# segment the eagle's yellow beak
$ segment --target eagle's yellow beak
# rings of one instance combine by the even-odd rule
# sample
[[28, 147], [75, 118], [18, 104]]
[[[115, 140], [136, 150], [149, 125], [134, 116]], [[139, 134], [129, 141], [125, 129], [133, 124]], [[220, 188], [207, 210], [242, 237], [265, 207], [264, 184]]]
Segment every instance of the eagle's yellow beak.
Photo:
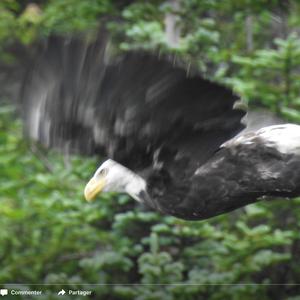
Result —
[[85, 187], [84, 194], [86, 200], [90, 202], [91, 201], [96, 197], [96, 195], [102, 191], [106, 183], [105, 178], [103, 177], [98, 177], [100, 178], [94, 177], [92, 177]]

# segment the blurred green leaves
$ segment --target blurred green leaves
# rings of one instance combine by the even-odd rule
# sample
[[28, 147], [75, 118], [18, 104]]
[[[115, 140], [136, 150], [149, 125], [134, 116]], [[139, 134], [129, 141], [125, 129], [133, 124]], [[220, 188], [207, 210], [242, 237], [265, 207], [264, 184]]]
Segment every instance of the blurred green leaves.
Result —
[[[214, 291], [214, 299], [238, 295], [244, 299], [259, 297], [266, 300], [272, 286], [264, 285], [247, 286], [248, 283], [271, 283], [296, 282], [300, 271], [298, 264], [292, 262], [299, 260], [300, 233], [300, 208], [298, 199], [289, 201], [285, 200], [254, 204], [242, 210], [206, 221], [198, 222], [186, 222], [148, 210], [136, 204], [125, 195], [105, 194], [90, 205], [83, 200], [82, 191], [86, 182], [96, 167], [96, 160], [74, 156], [63, 159], [60, 154], [48, 151], [23, 139], [20, 122], [13, 119], [11, 107], [2, 106], [0, 113], [0, 174], [1, 178], [0, 193], [0, 256], [1, 262], [0, 283], [51, 283], [49, 290], [59, 288], [62, 283], [74, 288], [79, 287], [81, 283], [99, 283], [104, 285], [95, 289], [100, 298], [125, 299], [198, 299]], [[230, 288], [223, 284], [239, 284]], [[50, 294], [43, 299], [53, 299]], [[284, 278], [281, 271], [282, 267], [285, 271]], [[131, 286], [127, 284], [143, 284]], [[66, 159], [70, 160], [66, 166]]]
[[300, 38], [297, 33], [292, 33], [285, 39], [274, 39], [275, 49], [269, 49], [257, 50], [250, 56], [233, 56], [233, 62], [238, 66], [239, 70], [235, 77], [225, 80], [232, 85], [239, 94], [240, 94], [249, 102], [250, 106], [260, 105], [271, 109], [275, 112], [282, 115], [288, 119], [295, 122], [300, 122], [300, 116], [299, 112], [300, 106], [300, 86], [299, 82], [300, 76], [299, 68], [300, 60]]
[[[20, 121], [15, 118], [12, 107], [0, 105], [0, 284], [9, 282], [54, 284], [53, 290], [65, 283], [76, 289], [82, 283], [99, 283], [104, 285], [95, 288], [99, 299], [179, 300], [214, 299], [285, 299], [297, 299], [300, 292], [299, 286], [279, 286], [275, 284], [299, 284], [300, 272], [300, 199], [267, 201], [251, 205], [237, 211], [202, 222], [186, 222], [151, 211], [137, 204], [126, 195], [104, 194], [90, 205], [84, 201], [82, 193], [85, 184], [95, 169], [99, 159], [75, 156], [66, 157], [23, 139]], [[141, 1], [71, 0], [26, 1], [2, 0], [0, 4], [0, 60], [11, 62], [11, 54], [5, 48], [17, 41], [29, 47], [37, 38], [54, 34], [72, 34], [95, 29], [105, 18], [120, 48], [124, 50], [146, 49], [166, 52], [194, 65], [210, 78], [231, 85], [253, 108], [263, 106], [294, 122], [300, 122], [299, 73], [300, 58], [299, 15], [300, 7], [298, 1], [285, 1], [290, 5], [283, 5], [283, 1], [235, 1], [199, 0], [181, 1], [180, 9], [175, 10], [165, 1]], [[165, 34], [165, 16], [172, 12], [181, 31], [178, 45], [168, 45]], [[42, 299], [56, 299], [49, 292]]]
[[33, 2], [25, 4], [18, 0], [5, 0], [0, 2], [0, 59], [5, 61], [9, 60], [8, 53], [4, 49], [17, 41], [25, 45], [30, 45], [39, 37], [51, 34], [67, 34], [80, 32], [97, 28], [99, 24], [99, 18], [108, 15], [114, 15], [114, 6], [112, 2], [108, 0], [87, 0], [83, 1], [77, 0], [53, 0], [45, 1], [41, 4]]
[[106, 14], [113, 14], [113, 5], [112, 1], [106, 0], [89, 0], [85, 1], [75, 0], [67, 0], [63, 1], [59, 0], [53, 0], [51, 1], [47, 1], [47, 3], [44, 7], [42, 16], [41, 25], [46, 32], [47, 33], [53, 32], [60, 33], [70, 33], [76, 31], [81, 31], [89, 29], [94, 28], [98, 25], [99, 19], [102, 16]]

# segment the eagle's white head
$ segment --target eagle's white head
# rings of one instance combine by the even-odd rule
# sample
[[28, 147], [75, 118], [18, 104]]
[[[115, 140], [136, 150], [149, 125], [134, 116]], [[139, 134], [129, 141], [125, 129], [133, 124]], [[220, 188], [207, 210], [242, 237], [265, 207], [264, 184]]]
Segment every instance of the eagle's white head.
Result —
[[85, 199], [88, 201], [92, 201], [96, 196], [98, 194], [102, 192], [125, 192], [138, 201], [142, 201], [141, 196], [146, 193], [146, 181], [141, 177], [122, 165], [110, 159], [107, 160], [98, 168], [93, 176], [87, 184], [84, 191]]

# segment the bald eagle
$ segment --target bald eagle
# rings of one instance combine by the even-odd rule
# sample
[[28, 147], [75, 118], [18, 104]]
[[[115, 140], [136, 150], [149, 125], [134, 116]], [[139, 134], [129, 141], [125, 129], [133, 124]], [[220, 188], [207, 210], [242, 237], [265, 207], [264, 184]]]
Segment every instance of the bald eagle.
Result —
[[245, 131], [241, 121], [246, 113], [235, 104], [240, 99], [230, 89], [205, 79], [196, 70], [190, 70], [168, 57], [136, 51], [115, 55], [106, 39], [100, 38], [95, 42], [89, 43], [73, 38], [52, 37], [43, 45], [27, 73], [23, 85], [21, 96], [23, 116], [26, 134], [46, 145], [89, 155], [97, 155], [108, 158], [97, 170], [85, 187], [84, 195], [89, 202], [101, 192], [115, 191], [128, 194], [136, 200], [163, 213], [189, 220], [201, 220], [234, 210], [265, 197], [289, 197], [300, 196], [300, 126], [291, 124], [274, 125], [251, 131]]

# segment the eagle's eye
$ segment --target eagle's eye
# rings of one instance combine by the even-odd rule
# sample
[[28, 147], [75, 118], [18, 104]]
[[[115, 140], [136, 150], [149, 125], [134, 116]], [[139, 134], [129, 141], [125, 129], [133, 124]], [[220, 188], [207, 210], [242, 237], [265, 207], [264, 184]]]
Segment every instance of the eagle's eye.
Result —
[[102, 168], [104, 169], [101, 169], [97, 175], [100, 175], [102, 177], [106, 176], [108, 172], [108, 169], [106, 168]]

